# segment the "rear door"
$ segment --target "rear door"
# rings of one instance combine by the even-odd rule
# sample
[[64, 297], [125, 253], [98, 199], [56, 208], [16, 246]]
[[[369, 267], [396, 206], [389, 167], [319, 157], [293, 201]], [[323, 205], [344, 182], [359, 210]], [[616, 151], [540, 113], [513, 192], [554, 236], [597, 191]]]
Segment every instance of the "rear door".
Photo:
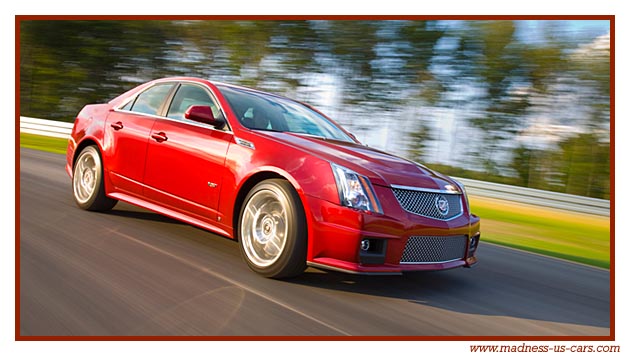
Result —
[[145, 90], [121, 107], [108, 114], [105, 127], [104, 154], [103, 158], [109, 170], [107, 172], [115, 190], [142, 196], [142, 183], [144, 172], [147, 146], [151, 131], [157, 116], [164, 106], [168, 96], [175, 87], [175, 83], [163, 83], [152, 86]]
[[216, 221], [219, 195], [225, 170], [225, 157], [228, 146], [233, 136], [227, 128], [222, 130], [216, 129], [212, 126], [191, 121], [184, 118], [184, 112], [192, 105], [209, 105], [217, 115], [223, 115], [209, 90], [204, 86], [191, 83], [183, 83], [178, 87], [168, 108], [166, 118], [157, 118], [152, 130], [148, 147], [144, 180], [146, 197], [159, 204], [178, 211], [196, 215], [197, 218], [211, 222]]

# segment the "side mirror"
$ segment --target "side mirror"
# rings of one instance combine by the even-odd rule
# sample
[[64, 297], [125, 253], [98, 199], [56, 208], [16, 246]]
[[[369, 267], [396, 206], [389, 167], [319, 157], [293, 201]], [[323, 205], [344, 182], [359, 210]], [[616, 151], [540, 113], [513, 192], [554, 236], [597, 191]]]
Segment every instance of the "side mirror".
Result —
[[221, 118], [214, 117], [213, 111], [210, 106], [194, 105], [188, 108], [184, 114], [184, 118], [197, 122], [210, 125], [218, 129], [222, 128], [225, 124], [225, 119]]

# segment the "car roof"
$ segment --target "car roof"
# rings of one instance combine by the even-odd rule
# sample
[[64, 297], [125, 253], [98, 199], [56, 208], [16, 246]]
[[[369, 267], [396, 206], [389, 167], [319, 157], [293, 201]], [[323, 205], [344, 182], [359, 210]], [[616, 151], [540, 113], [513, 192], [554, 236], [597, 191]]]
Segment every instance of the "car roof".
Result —
[[304, 105], [311, 108], [311, 106], [303, 102], [287, 97], [255, 88], [234, 84], [217, 81], [196, 77], [191, 77], [178, 76], [174, 77], [167, 77], [153, 80], [152, 82], [156, 82], [181, 81], [189, 81], [202, 83], [206, 82], [211, 84], [215, 86], [224, 86], [236, 89], [248, 91], [258, 93], [275, 97], [282, 99], [288, 100]]

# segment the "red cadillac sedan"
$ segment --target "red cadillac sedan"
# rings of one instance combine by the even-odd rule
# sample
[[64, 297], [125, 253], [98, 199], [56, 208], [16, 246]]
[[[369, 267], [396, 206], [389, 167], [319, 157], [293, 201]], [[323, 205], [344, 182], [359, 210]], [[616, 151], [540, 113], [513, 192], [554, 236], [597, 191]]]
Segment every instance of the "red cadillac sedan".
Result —
[[86, 105], [77, 116], [68, 145], [66, 170], [72, 179], [73, 195], [79, 208], [95, 211], [111, 210], [119, 200], [157, 212], [238, 241], [243, 257], [251, 269], [267, 277], [282, 278], [299, 275], [307, 266], [359, 274], [398, 274], [408, 271], [438, 270], [471, 266], [477, 262], [475, 254], [480, 238], [480, 219], [471, 213], [464, 187], [456, 181], [414, 162], [362, 145], [353, 135], [309, 105], [283, 97], [243, 87], [194, 78], [178, 77], [155, 80], [141, 85], [104, 104]]

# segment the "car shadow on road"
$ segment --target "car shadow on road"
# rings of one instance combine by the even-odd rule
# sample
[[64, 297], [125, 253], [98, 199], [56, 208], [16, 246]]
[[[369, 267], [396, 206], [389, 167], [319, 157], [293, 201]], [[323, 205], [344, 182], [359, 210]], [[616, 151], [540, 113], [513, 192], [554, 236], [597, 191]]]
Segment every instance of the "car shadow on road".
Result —
[[[610, 313], [607, 301], [589, 299], [575, 294], [572, 290], [561, 287], [544, 291], [534, 289], [518, 280], [488, 280], [488, 267], [478, 267], [471, 269], [458, 269], [443, 271], [406, 273], [398, 276], [375, 276], [355, 275], [309, 269], [304, 274], [288, 281], [294, 284], [337, 291], [406, 300], [410, 303], [438, 308], [459, 313], [509, 317], [609, 328], [610, 324]], [[580, 309], [583, 304], [590, 304], [588, 310]]]
[[106, 214], [121, 217], [136, 219], [146, 221], [160, 222], [178, 225], [189, 225], [178, 220], [150, 211], [126, 204], [119, 203], [115, 208], [111, 210], [106, 212]]
[[[308, 268], [301, 276], [281, 281], [267, 280], [270, 284], [279, 283], [320, 289], [332, 298], [340, 297], [338, 293], [328, 293], [327, 291], [391, 298], [405, 301], [413, 305], [422, 305], [460, 313], [493, 316], [500, 316], [606, 328], [610, 328], [610, 310], [608, 290], [587, 293], [582, 285], [572, 284], [558, 275], [552, 276], [543, 268], [532, 275], [527, 274], [530, 269], [523, 269], [523, 261], [518, 262], [494, 254], [485, 256], [477, 267], [470, 269], [461, 268], [444, 271], [407, 273], [402, 275], [356, 275]], [[229, 251], [230, 255], [238, 256], [238, 245], [234, 240], [210, 238], [206, 230], [195, 228], [199, 232], [177, 236], [177, 240], [187, 239], [196, 243], [201, 251], [206, 248], [215, 250], [220, 246], [221, 252]], [[176, 226], [191, 226], [174, 219], [123, 203], [107, 214], [120, 217], [167, 223]], [[525, 271], [521, 276], [516, 271]], [[601, 284], [608, 284], [604, 279]], [[234, 260], [236, 264], [243, 262]]]

